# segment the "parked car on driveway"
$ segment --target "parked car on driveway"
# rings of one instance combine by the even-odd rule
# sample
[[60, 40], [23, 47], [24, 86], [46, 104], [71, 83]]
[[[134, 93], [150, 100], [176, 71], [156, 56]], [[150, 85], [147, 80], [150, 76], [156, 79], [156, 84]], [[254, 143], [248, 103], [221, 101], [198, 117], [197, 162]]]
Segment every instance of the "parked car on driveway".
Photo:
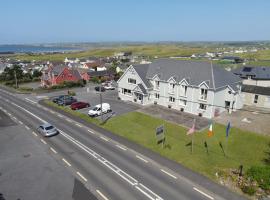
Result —
[[57, 103], [59, 101], [63, 100], [64, 98], [68, 98], [71, 96], [67, 95], [61, 95], [56, 97], [55, 97], [51, 100], [55, 103]]
[[70, 105], [75, 102], [77, 102], [77, 99], [71, 96], [67, 97], [69, 98], [63, 98], [63, 99], [58, 101], [57, 104], [63, 106]]
[[96, 86], [95, 89], [96, 91], [101, 92], [99, 91], [104, 92], [105, 90], [106, 89], [102, 86]]
[[109, 104], [107, 103], [102, 103], [102, 107], [101, 104], [96, 105], [93, 109], [89, 110], [88, 115], [91, 117], [95, 117], [105, 113], [111, 112], [112, 111]]
[[115, 90], [115, 86], [114, 88], [111, 84], [107, 84], [105, 85], [104, 86], [105, 90]]
[[76, 110], [88, 107], [90, 107], [90, 104], [86, 102], [75, 102], [73, 103], [72, 103], [70, 107], [72, 110]]
[[59, 132], [55, 127], [48, 123], [46, 123], [44, 124], [39, 126], [37, 130], [39, 133], [45, 137], [48, 137], [53, 136], [58, 134]]

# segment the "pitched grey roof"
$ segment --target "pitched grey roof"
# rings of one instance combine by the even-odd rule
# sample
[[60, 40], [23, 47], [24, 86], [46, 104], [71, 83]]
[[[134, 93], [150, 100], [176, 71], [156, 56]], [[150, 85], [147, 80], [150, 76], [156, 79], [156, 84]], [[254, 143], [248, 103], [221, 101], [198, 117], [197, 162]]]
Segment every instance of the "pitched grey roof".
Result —
[[200, 85], [204, 80], [211, 89], [215, 89], [229, 85], [231, 85], [237, 82], [241, 82], [240, 78], [232, 73], [225, 70], [216, 65], [212, 65], [211, 63], [207, 62], [186, 61], [182, 60], [166, 59], [159, 59], [150, 64], [149, 63], [149, 68], [145, 78], [152, 79], [155, 75], [159, 75], [160, 80], [167, 81], [172, 77], [174, 78], [176, 82], [179, 82], [185, 78], [189, 83], [190, 85], [194, 85], [196, 86]]
[[133, 65], [133, 67], [140, 77], [146, 86], [147, 88], [151, 88], [152, 87], [150, 83], [147, 79], [146, 77], [148, 76], [146, 76], [149, 66], [149, 64], [139, 64], [137, 65]]
[[270, 67], [258, 66], [260, 67], [249, 66], [245, 66], [240, 68], [239, 68], [232, 71], [234, 74], [241, 76], [240, 77], [245, 79], [246, 78], [249, 76], [251, 76], [252, 79], [257, 80], [270, 80]]
[[147, 94], [147, 91], [144, 86], [140, 83], [139, 85], [138, 83], [138, 86], [142, 92], [143, 94]]
[[266, 95], [270, 96], [270, 87], [263, 87], [251, 85], [242, 85], [242, 92], [257, 94]]

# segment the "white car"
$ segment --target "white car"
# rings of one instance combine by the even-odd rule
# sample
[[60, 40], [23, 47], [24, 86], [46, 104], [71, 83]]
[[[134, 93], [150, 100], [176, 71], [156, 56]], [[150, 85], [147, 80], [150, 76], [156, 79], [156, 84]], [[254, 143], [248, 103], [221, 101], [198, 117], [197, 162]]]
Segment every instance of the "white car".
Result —
[[105, 90], [115, 90], [115, 87], [111, 86], [113, 85], [108, 84], [106, 85], [104, 85]]
[[[88, 114], [90, 117], [94, 117], [99, 116], [103, 113], [103, 114], [106, 113], [110, 112], [112, 111], [109, 104], [107, 103], [102, 103], [102, 107], [101, 104], [96, 105], [93, 109], [89, 110]], [[102, 108], [102, 112], [101, 110]]]

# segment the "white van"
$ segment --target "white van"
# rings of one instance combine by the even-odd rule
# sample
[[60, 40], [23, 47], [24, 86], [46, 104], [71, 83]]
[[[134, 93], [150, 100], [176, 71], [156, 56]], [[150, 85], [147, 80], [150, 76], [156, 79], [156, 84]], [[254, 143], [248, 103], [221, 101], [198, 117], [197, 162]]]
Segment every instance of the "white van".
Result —
[[[91, 117], [93, 117], [101, 115], [101, 104], [97, 104], [99, 105], [96, 105], [93, 109], [89, 110], [88, 115]], [[107, 103], [102, 103], [102, 113], [106, 113], [111, 112], [111, 109], [109, 104]]]

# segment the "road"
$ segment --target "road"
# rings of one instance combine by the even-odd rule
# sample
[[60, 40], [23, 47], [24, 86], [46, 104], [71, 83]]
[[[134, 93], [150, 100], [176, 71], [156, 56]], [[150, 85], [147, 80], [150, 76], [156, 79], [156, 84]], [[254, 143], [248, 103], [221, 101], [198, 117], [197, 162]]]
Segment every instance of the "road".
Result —
[[[173, 170], [147, 156], [140, 154], [136, 149], [132, 149], [81, 123], [71, 118], [55, 112], [35, 102], [20, 98], [19, 95], [15, 95], [1, 89], [0, 92], [0, 106], [4, 108], [18, 119], [19, 123], [23, 124], [29, 131], [29, 137], [35, 137], [41, 141], [40, 145], [45, 145], [53, 152], [60, 155], [66, 167], [72, 169], [71, 172], [85, 184], [87, 188], [96, 194], [97, 198], [114, 200], [127, 199], [131, 200], [136, 199], [146, 199], [157, 200], [166, 199], [170, 200], [189, 199], [243, 199], [243, 198], [214, 183], [209, 184], [208, 182], [204, 185], [200, 175], [197, 175], [198, 181], [188, 179], [185, 175], [178, 171]], [[37, 126], [44, 122], [48, 122], [54, 125], [60, 130], [60, 134], [54, 137], [48, 138], [43, 138], [37, 135], [35, 131]], [[214, 187], [209, 188], [209, 185]]]

